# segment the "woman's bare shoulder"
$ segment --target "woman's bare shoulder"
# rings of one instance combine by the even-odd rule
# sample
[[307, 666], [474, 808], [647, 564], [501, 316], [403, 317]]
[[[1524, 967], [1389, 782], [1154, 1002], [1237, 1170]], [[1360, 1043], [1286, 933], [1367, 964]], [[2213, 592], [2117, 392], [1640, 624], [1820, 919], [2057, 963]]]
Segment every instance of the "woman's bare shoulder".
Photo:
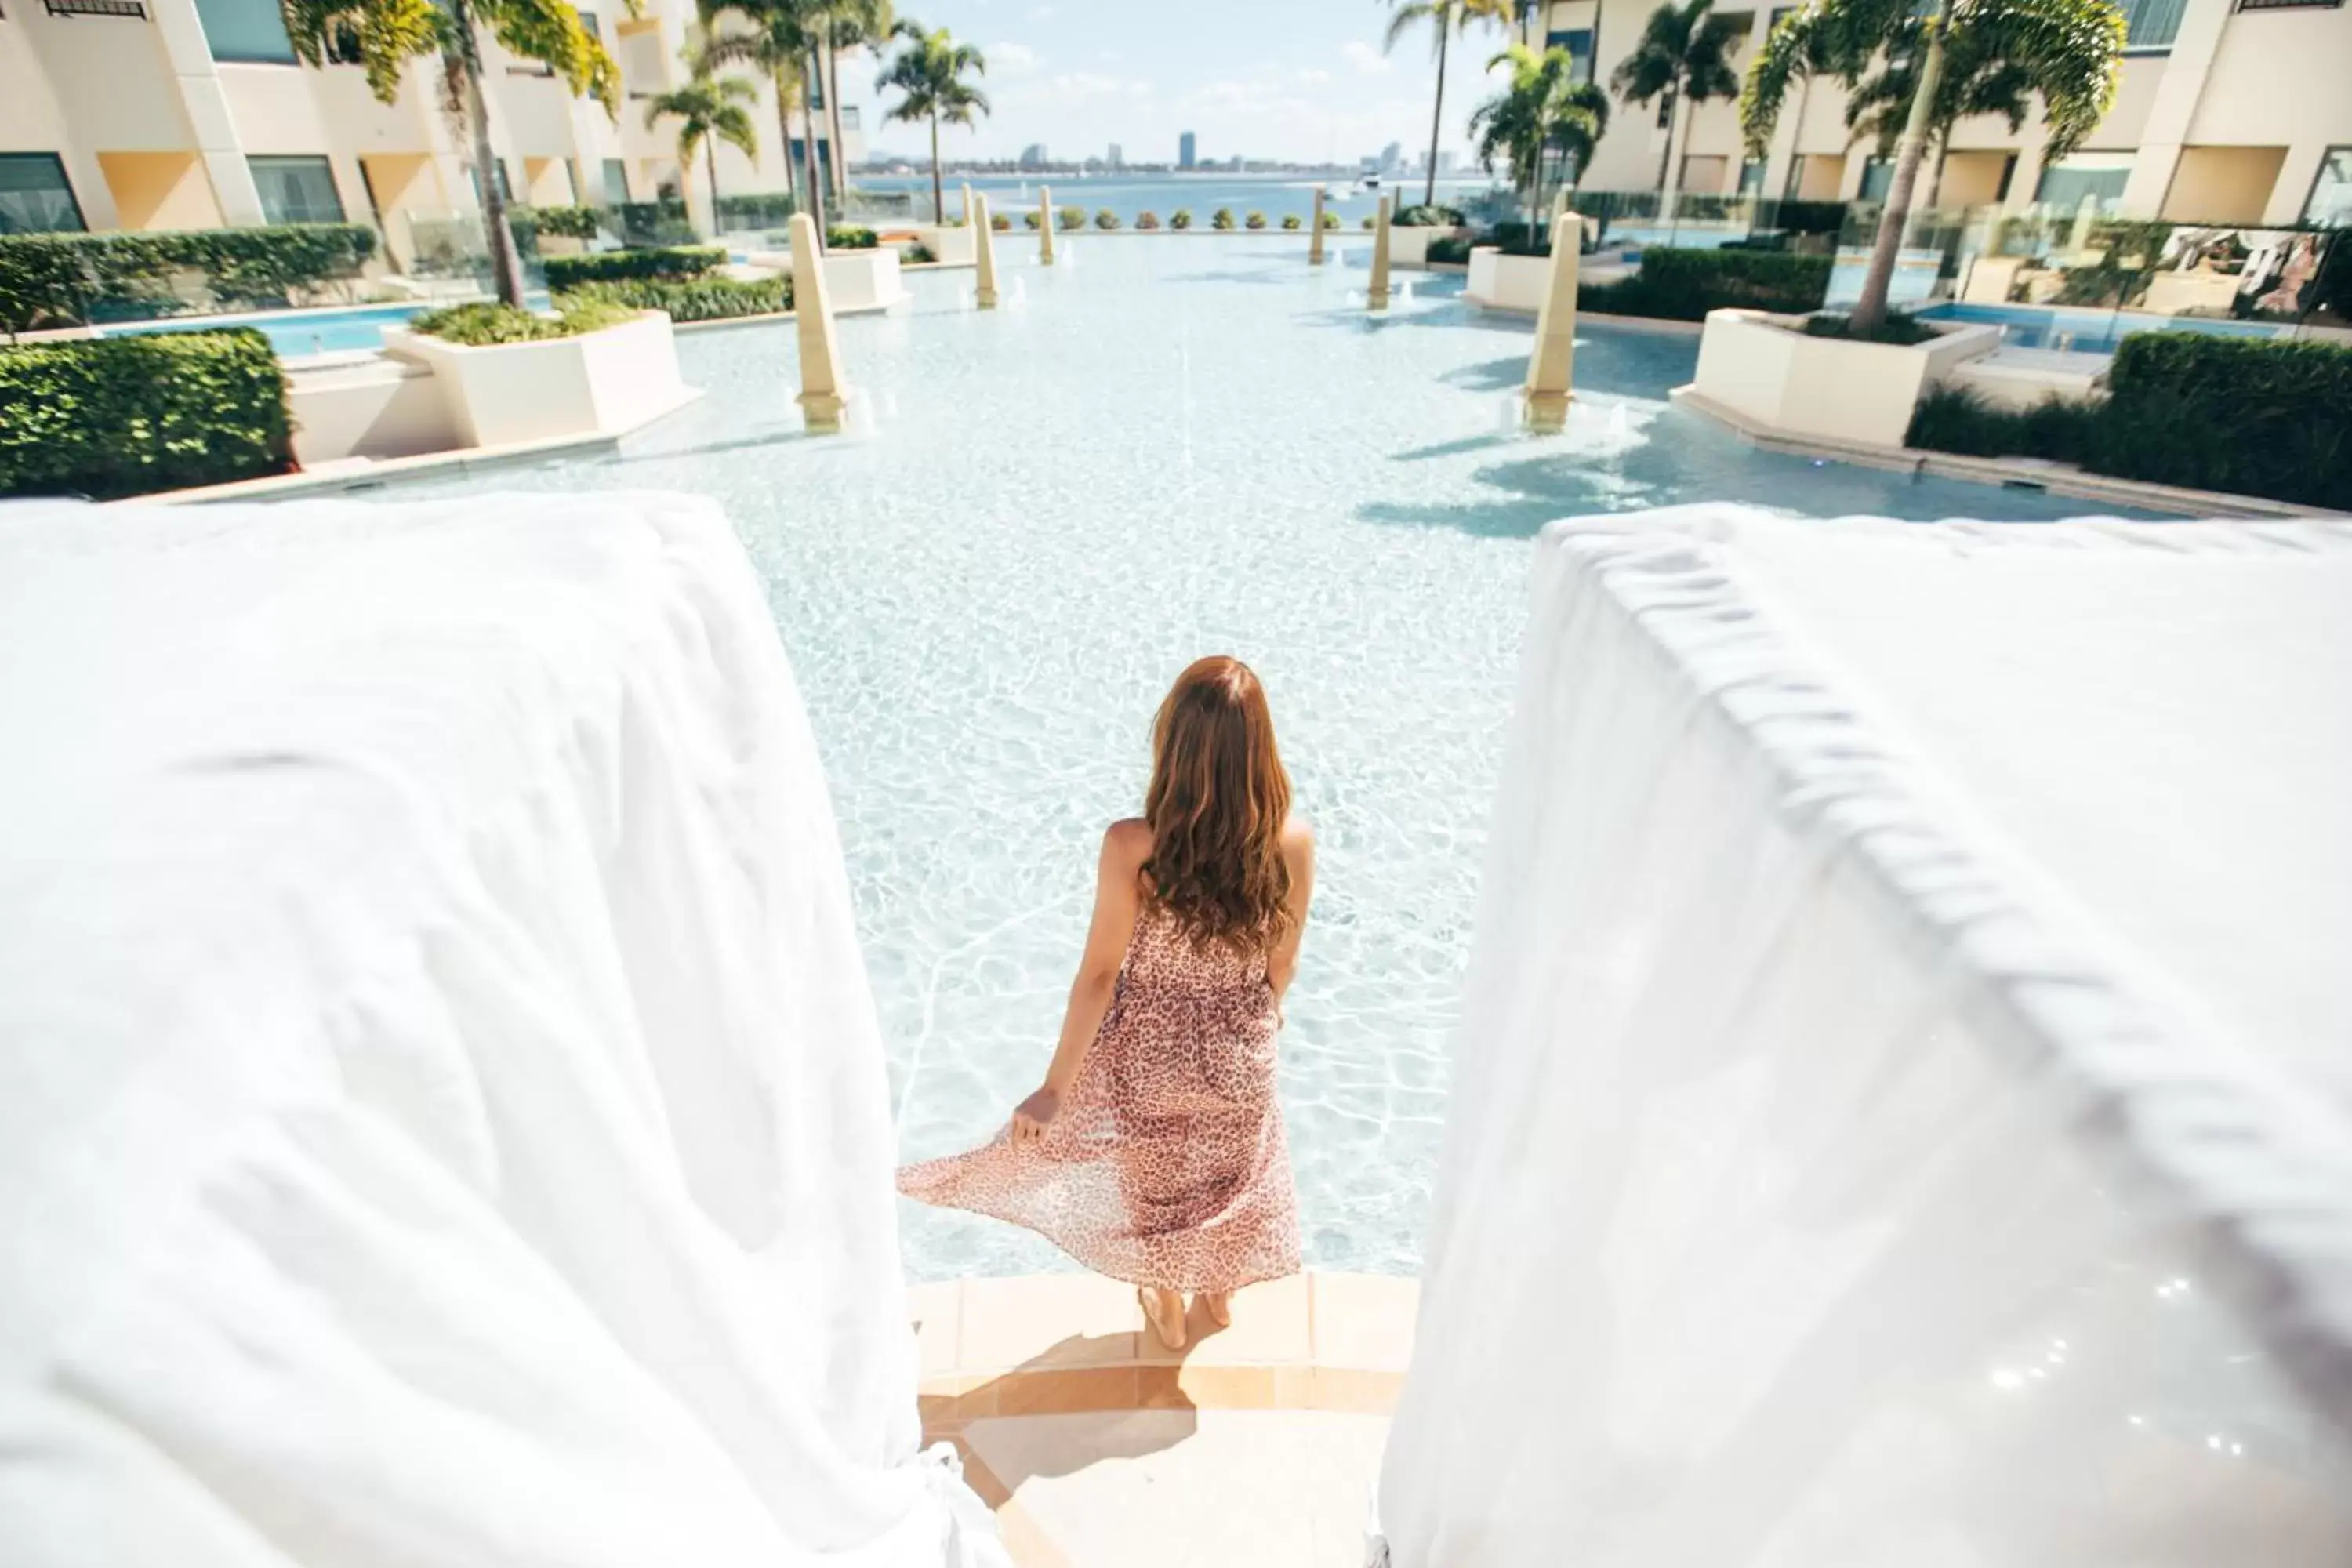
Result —
[[1283, 847], [1286, 858], [1295, 866], [1303, 863], [1311, 863], [1314, 855], [1316, 840], [1312, 826], [1303, 815], [1294, 814], [1286, 821], [1283, 836]]
[[1103, 847], [1105, 858], [1139, 868], [1150, 858], [1153, 838], [1148, 824], [1143, 818], [1127, 818], [1115, 821], [1106, 830]]

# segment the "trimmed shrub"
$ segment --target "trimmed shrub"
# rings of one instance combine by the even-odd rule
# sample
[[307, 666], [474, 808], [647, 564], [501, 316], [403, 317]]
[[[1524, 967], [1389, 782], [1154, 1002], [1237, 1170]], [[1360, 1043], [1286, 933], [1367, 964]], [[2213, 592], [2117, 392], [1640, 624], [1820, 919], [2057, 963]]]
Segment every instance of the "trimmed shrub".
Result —
[[1460, 209], [1441, 204], [1417, 204], [1403, 209], [1391, 219], [1393, 224], [1403, 226], [1429, 226], [1450, 227], [1461, 226], [1465, 223], [1465, 216]]
[[636, 314], [637, 307], [574, 291], [557, 299], [558, 315], [552, 318], [492, 301], [474, 301], [421, 313], [409, 320], [410, 330], [461, 346], [493, 346], [571, 337], [620, 324]]
[[285, 471], [292, 466], [290, 417], [284, 373], [266, 336], [250, 329], [161, 333], [0, 347], [0, 495], [82, 495], [101, 499], [250, 479]]
[[747, 228], [783, 228], [798, 209], [789, 195], [781, 192], [722, 195], [715, 205], [719, 219]]
[[2101, 412], [2097, 405], [2051, 396], [2031, 409], [2017, 410], [1992, 405], [1972, 388], [1937, 384], [1930, 387], [1916, 406], [1906, 440], [1909, 446], [1970, 456], [2018, 456], [2079, 463], [2088, 455]]
[[824, 244], [828, 250], [862, 250], [877, 248], [879, 242], [877, 232], [869, 227], [842, 225], [827, 226]]
[[992, 232], [1003, 232], [1009, 231], [1012, 226], [1009, 215], [999, 213], [992, 213], [989, 221]]
[[1327, 210], [1322, 216], [1322, 227], [1327, 230], [1337, 230], [1342, 226], [1341, 221], [1337, 214]]
[[375, 232], [361, 224], [319, 224], [188, 231], [0, 236], [0, 330], [9, 332], [177, 313], [190, 304], [172, 291], [173, 272], [198, 272], [212, 307], [285, 307], [295, 289], [355, 279], [376, 248]]
[[1252, 210], [1244, 220], [1245, 227], [1251, 230], [1263, 230], [1266, 226], [1266, 218], [1263, 212]]
[[1023, 212], [1023, 220], [1026, 228], [1033, 231], [1038, 230], [1041, 226], [1041, 220], [1039, 213], [1034, 209]]
[[792, 309], [792, 285], [788, 276], [753, 281], [709, 277], [687, 279], [618, 279], [583, 285], [557, 298], [558, 308], [574, 308], [586, 303], [601, 303], [629, 310], [661, 310], [677, 322], [692, 322], [784, 312]]
[[926, 243], [915, 242], [906, 248], [902, 258], [908, 263], [917, 265], [936, 264], [939, 259], [937, 255]]
[[2087, 467], [2119, 477], [2352, 510], [2352, 349], [2322, 342], [2283, 342], [2190, 332], [2147, 332], [2126, 335], [2118, 346]]
[[1742, 308], [1798, 314], [1818, 309], [1827, 290], [1833, 258], [1743, 250], [1653, 247], [1643, 250], [1639, 273], [1614, 283], [1588, 285], [1580, 289], [1580, 308], [1601, 312], [1701, 321], [1709, 310], [1721, 308]]
[[527, 216], [537, 234], [587, 240], [595, 237], [600, 231], [603, 215], [596, 207], [584, 205], [534, 207], [518, 210], [509, 216], [518, 218]]
[[649, 203], [624, 203], [612, 209], [623, 244], [634, 247], [693, 245], [698, 239], [687, 219], [684, 204], [674, 199]]
[[1887, 314], [1878, 328], [1866, 333], [1855, 333], [1850, 315], [1842, 314], [1818, 314], [1806, 318], [1803, 329], [1807, 336], [1848, 340], [1909, 347], [1927, 341], [1936, 336], [1934, 330], [1903, 311]]
[[1176, 230], [1188, 230], [1192, 226], [1193, 218], [1191, 209], [1180, 208], [1171, 215], [1171, 226]]
[[1286, 231], [1297, 231], [1303, 228], [1304, 221], [1299, 215], [1290, 214], [1284, 216], [1281, 221], [1281, 227]]
[[1055, 209], [1056, 228], [1066, 232], [1081, 229], [1087, 221], [1083, 208], [1074, 205], [1064, 205]]
[[1107, 231], [1118, 229], [1121, 226], [1120, 218], [1108, 208], [1097, 210], [1093, 220], [1097, 229]]
[[1160, 221], [1154, 213], [1147, 210], [1140, 213], [1138, 217], [1136, 226], [1139, 230], [1159, 230], [1161, 226]]
[[1467, 264], [1473, 241], [1466, 236], [1450, 235], [1432, 239], [1426, 247], [1425, 258], [1429, 263]]
[[1362, 230], [1369, 231], [1373, 230], [1376, 226], [1376, 218], [1372, 216], [1367, 216], [1360, 220], [1360, 226]]
[[718, 247], [668, 247], [546, 258], [544, 268], [549, 289], [560, 292], [587, 282], [632, 279], [696, 277], [725, 262], [727, 253]]
[[1229, 207], [1220, 207], [1213, 212], [1212, 217], [1212, 229], [1221, 231], [1230, 231], [1235, 227], [1234, 215]]

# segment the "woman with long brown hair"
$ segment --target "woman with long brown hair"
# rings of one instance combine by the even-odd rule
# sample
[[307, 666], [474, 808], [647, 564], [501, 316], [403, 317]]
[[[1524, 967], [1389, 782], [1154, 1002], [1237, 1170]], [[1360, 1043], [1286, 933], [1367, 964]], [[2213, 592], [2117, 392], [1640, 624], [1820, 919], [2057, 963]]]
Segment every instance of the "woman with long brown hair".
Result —
[[1220, 1326], [1229, 1321], [1233, 1290], [1299, 1269], [1295, 1194], [1276, 1081], [1276, 1037], [1307, 913], [1313, 874], [1312, 834], [1295, 817], [1263, 688], [1240, 660], [1217, 655], [1187, 668], [1159, 708], [1154, 732], [1154, 763], [1142, 816], [1114, 822], [1104, 836], [1090, 932], [1045, 1079], [987, 1147], [902, 1169], [899, 1189], [922, 1201], [990, 1215], [1035, 1229], [1095, 1271], [1134, 1283], [1153, 1331], [1172, 1349], [1187, 1342], [1185, 1292]]

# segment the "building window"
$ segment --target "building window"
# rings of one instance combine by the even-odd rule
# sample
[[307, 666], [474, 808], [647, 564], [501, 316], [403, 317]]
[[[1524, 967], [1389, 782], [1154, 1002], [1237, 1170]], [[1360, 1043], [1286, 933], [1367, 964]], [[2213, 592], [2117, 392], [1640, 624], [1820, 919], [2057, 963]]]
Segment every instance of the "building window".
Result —
[[2332, 226], [2352, 226], [2352, 145], [2327, 148], [2302, 216], [2305, 223]]
[[2237, 0], [2236, 10], [2244, 11], [2297, 8], [2340, 8], [2345, 0]]
[[277, 0], [194, 0], [211, 55], [215, 60], [230, 62], [294, 64], [297, 60]]
[[581, 25], [589, 37], [603, 43], [603, 36], [597, 14], [592, 11], [580, 11], [578, 15]]
[[0, 153], [0, 235], [84, 231], [87, 226], [58, 154], [45, 153]]
[[1743, 162], [1739, 179], [1738, 193], [1741, 196], [1760, 197], [1764, 193], [1767, 170], [1765, 160], [1750, 158]]
[[1891, 186], [1895, 165], [1891, 158], [1871, 157], [1865, 161], [1857, 192], [1857, 199], [1867, 202], [1884, 202]]
[[1590, 28], [1550, 32], [1546, 38], [1547, 50], [1557, 47], [1567, 50], [1572, 60], [1572, 79], [1579, 83], [1590, 83], [1593, 79], [1594, 61], [1593, 47], [1593, 33]]
[[603, 179], [605, 204], [617, 206], [628, 204], [630, 197], [625, 163], [619, 159], [605, 159], [603, 163]]
[[2109, 207], [2120, 200], [2129, 177], [2128, 168], [2090, 168], [2070, 167], [2063, 163], [2043, 169], [2035, 191], [2035, 202], [2067, 211], [2076, 210], [2086, 197], [2095, 198], [2102, 208]]
[[329, 159], [323, 156], [249, 157], [247, 163], [260, 195], [264, 216], [269, 224], [341, 223], [345, 215]]
[[2168, 49], [2175, 40], [2185, 8], [2186, 0], [2116, 0], [2127, 22], [2126, 47], [2130, 49]]

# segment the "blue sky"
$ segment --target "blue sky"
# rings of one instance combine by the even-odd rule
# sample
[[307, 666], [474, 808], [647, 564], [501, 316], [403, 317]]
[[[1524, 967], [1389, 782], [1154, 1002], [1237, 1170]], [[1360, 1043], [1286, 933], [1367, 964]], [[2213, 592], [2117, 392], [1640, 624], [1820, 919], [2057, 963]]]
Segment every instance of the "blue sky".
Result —
[[[1381, 0], [1204, 0], [1186, 6], [1076, 0], [902, 0], [901, 13], [983, 48], [993, 113], [971, 132], [943, 127], [941, 146], [948, 156], [1013, 156], [1030, 142], [1043, 142], [1055, 157], [1099, 156], [1116, 141], [1130, 161], [1174, 160], [1181, 131], [1197, 132], [1201, 155], [1352, 160], [1398, 140], [1409, 153], [1426, 146], [1435, 72], [1426, 29], [1401, 41], [1392, 57], [1379, 48], [1388, 13]], [[1443, 144], [1467, 154], [1463, 125], [1484, 89], [1483, 66], [1506, 40], [1489, 29], [1456, 45], [1449, 68]], [[911, 158], [927, 155], [927, 130], [881, 122], [872, 60], [845, 67], [845, 101], [864, 106], [867, 144]]]

